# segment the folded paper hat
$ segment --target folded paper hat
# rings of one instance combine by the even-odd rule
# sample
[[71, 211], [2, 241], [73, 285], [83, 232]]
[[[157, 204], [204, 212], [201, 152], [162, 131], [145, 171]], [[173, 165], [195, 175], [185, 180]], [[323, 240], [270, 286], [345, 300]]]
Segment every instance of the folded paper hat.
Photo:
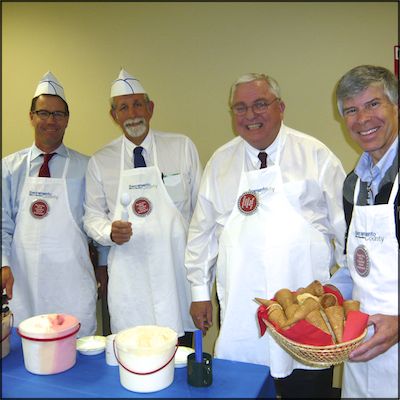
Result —
[[146, 94], [145, 90], [141, 84], [138, 79], [135, 78], [128, 73], [122, 68], [117, 79], [113, 81], [111, 88], [110, 98], [117, 96], [135, 94]]
[[54, 75], [49, 71], [41, 78], [34, 94], [34, 98], [40, 95], [45, 94], [56, 95], [62, 98], [66, 103], [66, 100], [63, 87], [62, 86]]

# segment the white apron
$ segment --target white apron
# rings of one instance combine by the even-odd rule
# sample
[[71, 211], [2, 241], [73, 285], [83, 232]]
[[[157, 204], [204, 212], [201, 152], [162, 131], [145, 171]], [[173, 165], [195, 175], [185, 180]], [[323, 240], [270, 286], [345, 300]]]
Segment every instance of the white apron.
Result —
[[128, 243], [113, 246], [109, 255], [108, 271], [109, 275], [108, 300], [112, 333], [131, 327], [150, 324], [169, 327], [182, 336], [185, 331], [193, 331], [195, 328], [189, 313], [190, 301], [190, 289], [184, 266], [184, 257], [188, 228], [187, 223], [170, 198], [161, 177], [161, 173], [157, 165], [157, 154], [154, 141], [153, 146], [154, 166], [124, 170], [124, 142], [122, 141], [121, 153], [120, 178], [114, 220], [120, 220], [122, 208], [120, 201], [122, 193], [129, 193], [131, 202], [128, 208], [129, 220], [132, 224], [133, 235]]
[[[294, 368], [312, 369], [297, 362], [280, 347], [268, 333], [260, 337], [256, 314], [258, 305], [253, 298], [272, 298], [280, 288], [289, 288], [294, 291], [299, 287], [304, 287], [315, 279], [328, 280], [331, 257], [331, 250], [323, 234], [316, 230], [289, 202], [286, 196], [289, 194], [299, 196], [304, 190], [303, 182], [283, 184], [278, 159], [275, 165], [263, 169], [246, 172], [242, 169], [237, 202], [221, 234], [219, 245], [219, 255], [217, 265], [217, 290], [221, 311], [221, 329], [216, 345], [216, 357], [265, 365], [269, 366], [273, 377], [280, 378], [290, 375]], [[240, 197], [246, 192], [256, 192], [259, 205], [252, 214], [246, 215], [239, 210]], [[251, 198], [247, 203], [251, 209]]]
[[16, 219], [16, 226], [13, 238], [11, 251], [12, 269], [14, 277], [13, 298], [10, 302], [10, 307], [15, 315], [14, 322], [15, 327], [25, 319], [35, 315], [53, 313], [65, 313], [75, 316], [81, 323], [81, 328], [78, 335], [83, 336], [94, 334], [96, 327], [96, 305], [97, 293], [94, 269], [90, 259], [87, 239], [76, 223], [71, 213], [68, 196], [66, 175], [69, 163], [69, 156], [66, 162], [62, 178], [29, 177], [31, 152], [28, 154], [26, 176], [21, 193], [19, 210]]
[[[388, 204], [361, 206], [354, 205], [352, 217], [348, 235], [347, 254], [348, 266], [354, 282], [353, 298], [361, 302], [361, 310], [371, 315], [378, 313], [388, 315], [398, 315], [398, 242], [396, 236], [393, 206], [398, 189], [398, 175], [395, 180]], [[349, 398], [359, 397], [366, 398], [398, 398], [398, 343], [379, 356], [367, 362], [346, 362], [344, 369], [342, 397]], [[358, 179], [354, 193], [354, 204], [356, 204], [360, 185]], [[373, 335], [375, 329], [371, 325], [368, 329], [367, 339]]]

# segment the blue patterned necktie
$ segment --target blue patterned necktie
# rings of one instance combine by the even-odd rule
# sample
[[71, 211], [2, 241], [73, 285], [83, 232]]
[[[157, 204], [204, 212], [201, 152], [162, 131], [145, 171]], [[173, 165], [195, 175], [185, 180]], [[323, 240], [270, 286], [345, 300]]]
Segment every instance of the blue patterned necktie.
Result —
[[134, 168], [146, 167], [146, 164], [143, 155], [142, 156], [143, 147], [139, 146], [135, 148], [133, 152], [134, 154]]

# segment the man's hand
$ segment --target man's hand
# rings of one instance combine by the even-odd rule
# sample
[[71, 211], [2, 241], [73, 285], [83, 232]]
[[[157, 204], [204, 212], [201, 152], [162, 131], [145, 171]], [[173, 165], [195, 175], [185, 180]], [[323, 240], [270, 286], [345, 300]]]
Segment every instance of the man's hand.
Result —
[[118, 221], [113, 221], [111, 228], [111, 234], [110, 236], [112, 241], [119, 245], [120, 245], [129, 241], [132, 235], [132, 223], [127, 221], [116, 220]]
[[10, 267], [8, 266], [3, 266], [1, 269], [2, 290], [2, 292], [5, 288], [7, 297], [9, 300], [12, 299], [12, 295], [14, 280], [12, 272]]
[[204, 335], [212, 325], [212, 305], [211, 301], [199, 301], [197, 302], [191, 302], [190, 312], [195, 326], [202, 331]]
[[349, 358], [352, 361], [358, 361], [363, 362], [368, 361], [383, 353], [399, 341], [398, 333], [399, 325], [398, 316], [391, 316], [379, 314], [376, 314], [369, 317], [368, 321], [368, 325], [374, 325], [375, 331], [374, 335], [367, 341], [350, 353]]

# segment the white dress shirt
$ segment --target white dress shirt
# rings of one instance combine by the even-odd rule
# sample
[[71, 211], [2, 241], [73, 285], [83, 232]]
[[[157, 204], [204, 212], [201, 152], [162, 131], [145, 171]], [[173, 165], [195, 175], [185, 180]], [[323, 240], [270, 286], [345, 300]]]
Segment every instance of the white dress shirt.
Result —
[[[116, 205], [120, 201], [117, 197], [120, 175], [121, 142], [124, 141], [124, 169], [133, 169], [133, 150], [136, 146], [122, 135], [107, 145], [92, 156], [89, 162], [86, 179], [86, 191], [84, 227], [89, 236], [103, 245], [114, 245], [110, 237], [112, 223]], [[180, 134], [156, 131], [151, 129], [141, 145], [144, 149], [142, 154], [148, 167], [154, 165], [154, 148], [156, 148], [158, 165], [168, 191], [168, 181], [178, 174], [182, 177], [186, 193], [181, 193], [181, 199], [173, 202], [189, 224], [196, 202], [202, 171], [197, 150], [192, 141], [186, 136]]]
[[[342, 267], [344, 258], [343, 251], [345, 223], [342, 205], [342, 189], [345, 173], [339, 159], [322, 143], [315, 138], [282, 125], [276, 140], [267, 149], [267, 166], [274, 164], [277, 159], [277, 152], [280, 147], [281, 152], [279, 164], [284, 182], [298, 182], [300, 195], [293, 197], [288, 196], [289, 202], [305, 219], [326, 236], [327, 240], [335, 243], [334, 256], [331, 261], [331, 267], [336, 263]], [[245, 169], [252, 170], [260, 167], [259, 150], [253, 148], [240, 137], [236, 137], [218, 149], [207, 163], [202, 179], [196, 208], [190, 225], [185, 263], [188, 270], [188, 278], [191, 282], [193, 302], [210, 300], [210, 292], [215, 274], [214, 268], [218, 255], [219, 237], [237, 201], [239, 181], [242, 169], [243, 147], [245, 151]], [[300, 267], [296, 273], [301, 273]]]
[[[33, 177], [38, 176], [39, 170], [43, 162], [41, 155], [43, 152], [33, 144], [32, 148], [26, 148], [10, 155], [2, 159], [2, 266], [10, 265], [11, 242], [12, 242], [15, 229], [15, 221], [19, 209], [21, 192], [25, 179], [27, 169], [26, 165], [30, 149], [32, 150], [31, 161], [29, 171], [29, 176]], [[66, 177], [67, 182], [68, 198], [73, 217], [79, 227], [83, 229], [82, 221], [85, 183], [85, 174], [89, 157], [71, 149], [67, 149], [63, 143], [54, 151], [57, 154], [50, 159], [49, 166], [52, 178], [61, 178], [63, 173], [66, 161], [69, 153], [70, 160]], [[104, 250], [99, 248], [101, 258]]]

